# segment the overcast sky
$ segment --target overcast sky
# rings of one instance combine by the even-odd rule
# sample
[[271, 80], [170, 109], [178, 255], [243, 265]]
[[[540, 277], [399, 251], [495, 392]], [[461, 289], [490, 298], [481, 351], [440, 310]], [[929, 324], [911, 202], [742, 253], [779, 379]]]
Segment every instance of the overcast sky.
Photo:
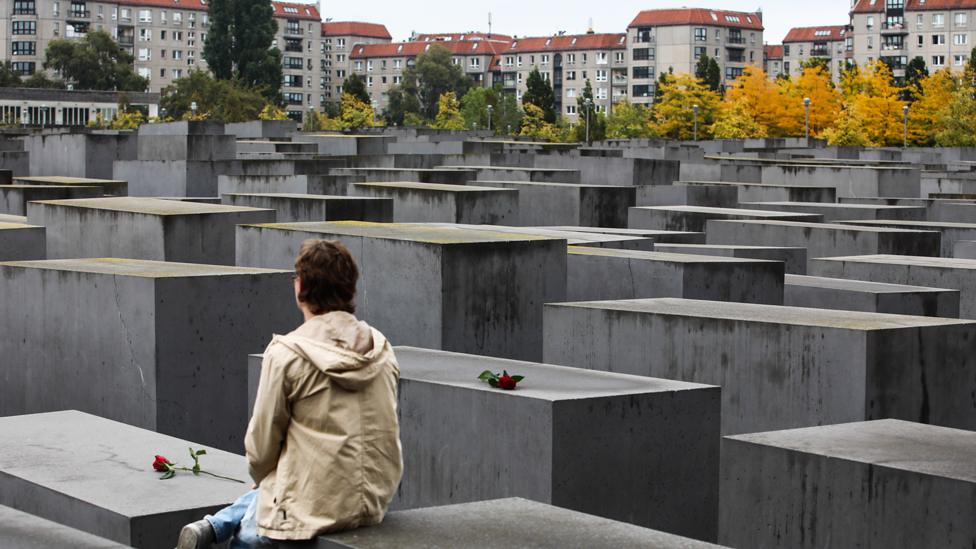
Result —
[[522, 36], [550, 35], [562, 30], [570, 34], [585, 32], [591, 18], [596, 32], [622, 32], [637, 13], [643, 9], [690, 6], [708, 8], [722, 8], [739, 11], [754, 11], [761, 6], [764, 14], [765, 38], [766, 43], [779, 43], [791, 27], [799, 26], [847, 24], [850, 0], [648, 0], [640, 2], [627, 0], [479, 0], [419, 0], [415, 1], [385, 0], [333, 2], [325, 0], [324, 17], [337, 21], [348, 20], [384, 23], [397, 41], [406, 39], [412, 32], [458, 32], [487, 30], [488, 11], [492, 13], [494, 32]]

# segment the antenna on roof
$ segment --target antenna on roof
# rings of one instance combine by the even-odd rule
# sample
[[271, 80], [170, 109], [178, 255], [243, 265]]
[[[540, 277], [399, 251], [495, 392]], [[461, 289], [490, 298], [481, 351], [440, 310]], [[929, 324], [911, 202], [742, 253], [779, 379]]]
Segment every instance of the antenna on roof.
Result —
[[492, 16], [491, 12], [488, 12], [488, 33], [487, 38], [491, 40], [492, 32]]
[[594, 34], [595, 32], [593, 26], [593, 19], [591, 16], [588, 20], [588, 27], [587, 34]]

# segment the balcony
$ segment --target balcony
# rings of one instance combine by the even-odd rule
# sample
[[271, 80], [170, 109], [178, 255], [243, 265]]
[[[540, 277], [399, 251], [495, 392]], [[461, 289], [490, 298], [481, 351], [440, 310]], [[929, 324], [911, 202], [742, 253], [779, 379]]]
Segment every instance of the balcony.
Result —
[[901, 34], [908, 34], [909, 32], [905, 24], [903, 23], [888, 23], [886, 22], [881, 24], [881, 33], [884, 34], [894, 35]]
[[810, 55], [816, 57], [830, 57], [831, 55], [830, 49], [826, 47], [815, 47], [810, 50]]
[[883, 52], [884, 51], [901, 51], [906, 49], [904, 43], [891, 43], [889, 44], [882, 44], [881, 48]]
[[728, 36], [726, 41], [727, 43], [727, 47], [744, 47], [746, 43], [745, 37], [739, 36]]
[[625, 86], [628, 82], [628, 77], [624, 74], [614, 74], [612, 78], [612, 85], [617, 86]]
[[727, 62], [734, 63], [745, 63], [745, 56], [737, 55], [729, 55], [727, 58]]
[[91, 19], [91, 11], [86, 9], [79, 9], [71, 8], [66, 14], [66, 20], [87, 20]]
[[124, 36], [119, 36], [117, 39], [118, 45], [125, 47], [134, 47], [134, 36], [130, 35], [126, 35]]

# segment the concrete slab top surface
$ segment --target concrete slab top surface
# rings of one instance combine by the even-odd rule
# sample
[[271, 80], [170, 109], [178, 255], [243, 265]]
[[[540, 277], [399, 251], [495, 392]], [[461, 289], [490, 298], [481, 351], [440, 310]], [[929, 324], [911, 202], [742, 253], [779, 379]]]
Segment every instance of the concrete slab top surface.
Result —
[[494, 187], [485, 187], [469, 185], [444, 184], [434, 183], [409, 182], [360, 182], [351, 184], [358, 187], [372, 187], [396, 189], [406, 189], [422, 191], [462, 193], [481, 192], [490, 192], [494, 193], [507, 192], [515, 192], [515, 189], [501, 189]]
[[976, 482], [976, 432], [890, 419], [872, 421], [805, 428], [726, 437], [734, 440], [878, 466], [888, 468], [971, 482]]
[[0, 222], [10, 223], [17, 224], [27, 224], [27, 216], [20, 216], [5, 214], [0, 214]]
[[182, 278], [287, 273], [292, 271], [272, 269], [183, 263], [123, 258], [88, 258], [84, 259], [65, 259], [43, 260], [0, 262], [0, 268], [18, 268], [87, 273], [146, 278]]
[[446, 224], [373, 223], [372, 222], [339, 221], [335, 222], [308, 222], [241, 225], [247, 227], [265, 229], [303, 232], [394, 240], [409, 241], [441, 245], [483, 243], [497, 243], [517, 241], [536, 241], [561, 240], [556, 238], [527, 233], [498, 231], [492, 226], [488, 226], [484, 229], [474, 229]]
[[519, 547], [536, 549], [582, 547], [597, 549], [636, 547], [659, 549], [705, 549], [719, 546], [616, 521], [518, 498], [511, 498], [395, 512], [389, 514], [380, 526], [363, 528], [319, 538], [335, 543], [329, 547], [353, 547], [357, 549], [385, 549], [391, 547], [402, 549], [427, 549], [437, 547], [477, 547], [483, 549], [504, 549]]
[[907, 206], [876, 204], [842, 203], [797, 202], [795, 201], [763, 201], [759, 202], [743, 202], [740, 204], [751, 206], [785, 206], [826, 208], [876, 210], [919, 210], [920, 206]]
[[541, 226], [532, 228], [538, 229], [557, 230], [562, 230], [576, 232], [583, 232], [616, 235], [622, 235], [643, 237], [668, 236], [682, 236], [703, 235], [705, 234], [700, 232], [680, 231], [675, 231], [648, 229], [605, 228], [599, 227], [554, 226]]
[[[918, 221], [896, 220], [845, 220], [836, 222], [842, 224], [852, 224], [876, 226], [916, 228], [922, 230], [928, 229], [935, 230], [951, 228], [976, 230], [976, 224], [970, 223], [965, 223], [934, 221]], [[895, 205], [888, 208], [897, 208]]]
[[44, 549], [61, 548], [84, 549], [123, 549], [129, 547], [94, 535], [59, 524], [37, 516], [28, 514], [12, 508], [0, 505], [0, 545], [6, 549]]
[[27, 223], [13, 223], [0, 220], [0, 230], [14, 229], [37, 228], [41, 228], [40, 226], [25, 224]]
[[813, 223], [793, 221], [761, 220], [712, 220], [717, 223], [727, 223], [748, 224], [815, 229], [826, 230], [863, 232], [886, 233], [937, 233], [937, 231], [914, 230], [905, 228], [893, 228], [881, 226], [870, 226], [858, 224], [822, 223]]
[[635, 187], [609, 185], [605, 185], [582, 183], [541, 182], [521, 181], [497, 181], [475, 180], [468, 183], [473, 185], [486, 184], [502, 184], [519, 186], [536, 187], [574, 188], [595, 188], [618, 189], [632, 189]]
[[653, 298], [655, 299], [616, 300], [552, 304], [546, 306], [561, 307], [573, 307], [637, 313], [715, 319], [757, 323], [830, 328], [866, 331], [936, 326], [970, 325], [976, 327], [976, 321], [840, 310], [818, 309], [741, 303], [694, 300], [675, 298]]
[[223, 196], [237, 196], [260, 197], [305, 200], [338, 201], [377, 201], [390, 200], [389, 198], [373, 197], [364, 197], [337, 195], [323, 195], [292, 193], [224, 193]]
[[776, 188], [799, 189], [803, 190], [812, 189], [833, 189], [834, 187], [823, 185], [796, 185], [776, 184], [752, 182], [713, 181], [675, 181], [674, 185], [697, 186], [721, 186], [744, 187]]
[[922, 267], [946, 269], [961, 269], [972, 270], [976, 269], [976, 260], [972, 259], [947, 258], [937, 257], [891, 255], [874, 255], [848, 256], [818, 258], [813, 261], [825, 261], [895, 265], [910, 267]]
[[432, 168], [407, 168], [385, 167], [352, 167], [334, 168], [340, 170], [347, 170], [357, 172], [366, 172], [370, 171], [383, 172], [429, 173], [448, 172], [476, 172], [478, 169], [463, 166], [455, 167], [449, 167], [444, 166]]
[[164, 216], [177, 215], [197, 215], [242, 212], [273, 211], [274, 210], [183, 201], [167, 200], [144, 197], [107, 197], [103, 198], [74, 199], [39, 201], [34, 203], [75, 208], [107, 210], [143, 214]]
[[101, 188], [97, 185], [76, 185], [54, 184], [47, 185], [33, 184], [19, 184], [16, 183], [12, 184], [0, 185], [0, 191], [9, 190], [15, 190], [20, 189], [29, 190], [48, 189], [46, 190], [59, 189], [68, 189], [73, 190], [81, 188]]
[[627, 235], [579, 232], [572, 230], [554, 230], [546, 228], [500, 226], [496, 225], [480, 225], [433, 223], [428, 225], [438, 226], [447, 229], [459, 229], [485, 231], [494, 231], [507, 234], [527, 234], [566, 240], [570, 244], [578, 245], [614, 242], [629, 242], [638, 241], [648, 238]]
[[549, 172], [576, 173], [581, 171], [577, 169], [561, 168], [536, 168], [509, 166], [480, 165], [478, 166], [439, 166], [438, 169], [455, 169], [478, 170], [497, 170], [523, 172], [533, 173], [534, 172], [544, 173]]
[[644, 206], [634, 207], [631, 209], [664, 211], [723, 215], [736, 215], [774, 219], [781, 218], [821, 218], [816, 214], [812, 214], [789, 212], [779, 212], [767, 210], [759, 210], [698, 206], [675, 205], [673, 206]]
[[740, 245], [729, 244], [729, 245], [688, 244], [674, 243], [661, 243], [660, 246], [665, 246], [669, 249], [680, 249], [684, 248], [697, 249], [735, 250], [780, 250], [784, 251], [805, 250], [807, 249], [802, 247], [778, 246], [762, 246]]
[[63, 411], [0, 418], [0, 472], [85, 503], [115, 512], [126, 517], [138, 517], [194, 508], [223, 505], [241, 495], [249, 485], [187, 473], [178, 474], [172, 479], [162, 482], [150, 466], [158, 453], [176, 464], [193, 465], [187, 448], [206, 449], [207, 453], [201, 460], [204, 469], [210, 472], [249, 482], [246, 459], [234, 454], [76, 411]]
[[[553, 401], [635, 394], [692, 390], [718, 387], [679, 381], [520, 361], [409, 347], [396, 347], [395, 351], [403, 379], [454, 386], [478, 391], [495, 392], [501, 395]], [[526, 379], [513, 391], [503, 391], [492, 387], [477, 377], [486, 370], [498, 373], [506, 371], [511, 375], [523, 375]]]
[[777, 263], [777, 261], [719, 256], [699, 255], [688, 253], [673, 253], [653, 251], [628, 250], [586, 247], [569, 245], [568, 252], [573, 255], [581, 255], [622, 258], [673, 263], [689, 263], [698, 264], [702, 263], [727, 264], [748, 264]]
[[89, 185], [120, 184], [126, 184], [125, 180], [114, 180], [85, 178], [62, 176], [26, 176], [22, 177], [14, 177], [13, 182], [22, 181], [34, 183], [60, 185], [64, 186]]
[[956, 289], [951, 289], [883, 283], [848, 279], [822, 277], [786, 274], [784, 282], [788, 285], [863, 292], [870, 293], [886, 294], [932, 292], [960, 292]]

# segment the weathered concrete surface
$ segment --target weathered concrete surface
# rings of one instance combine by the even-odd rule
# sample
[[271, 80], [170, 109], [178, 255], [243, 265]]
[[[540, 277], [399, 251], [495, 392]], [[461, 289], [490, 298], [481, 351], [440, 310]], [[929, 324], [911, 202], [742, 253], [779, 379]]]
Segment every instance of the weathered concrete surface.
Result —
[[0, 504], [0, 539], [6, 549], [49, 549], [57, 547], [69, 547], [79, 549], [124, 549], [130, 546], [118, 543], [11, 508]]
[[228, 265], [234, 265], [234, 241], [236, 224], [275, 222], [275, 210], [131, 197], [102, 198], [33, 202], [28, 205], [28, 221], [32, 224], [46, 226], [47, 258], [120, 257], [153, 260]]
[[971, 350], [976, 341], [976, 323], [949, 319], [677, 299], [649, 299], [644, 300], [546, 304], [544, 324], [544, 361], [549, 363], [716, 385], [723, 387], [723, 433], [732, 434], [879, 418], [897, 418], [963, 428], [976, 427], [976, 410], [971, 397], [976, 388], [976, 357]]
[[220, 195], [235, 193], [278, 193], [328, 195], [348, 195], [348, 180], [360, 181], [364, 178], [341, 178], [329, 175], [313, 174], [270, 175], [264, 174], [239, 174], [235, 175], [219, 174], [217, 178], [217, 191]]
[[119, 259], [83, 259], [0, 263], [0, 323], [0, 352], [4, 365], [18, 365], [0, 369], [0, 416], [70, 409], [76, 409], [135, 425], [241, 452], [246, 420], [247, 380], [240, 370], [248, 354], [261, 351], [274, 333], [286, 333], [299, 323], [288, 271]]
[[677, 185], [693, 186], [719, 186], [735, 188], [738, 194], [738, 202], [752, 202], [775, 201], [836, 203], [837, 199], [836, 189], [829, 187], [793, 185], [776, 185], [756, 183], [716, 181], [697, 182], [692, 181], [680, 181]]
[[612, 227], [623, 228], [627, 226], [628, 208], [636, 205], [638, 188], [607, 185], [594, 185], [505, 181], [473, 181], [470, 185], [498, 188], [513, 189], [518, 192], [518, 209], [517, 226], [574, 225], [596, 227]]
[[113, 161], [135, 159], [137, 138], [133, 132], [107, 131], [102, 130], [79, 133], [62, 133], [31, 135], [23, 136], [24, 146], [29, 156], [29, 174], [35, 176], [71, 176], [75, 177], [109, 179], [113, 178]]
[[754, 209], [801, 213], [810, 213], [822, 215], [825, 222], [856, 219], [861, 220], [896, 220], [923, 221], [926, 217], [926, 208], [922, 207], [878, 205], [856, 204], [809, 203], [799, 202], [743, 202], [742, 206]]
[[[0, 418], [0, 504], [119, 543], [147, 549], [172, 549], [182, 526], [229, 504], [242, 494], [248, 485], [202, 475], [197, 478], [186, 472], [162, 483], [151, 467], [155, 454], [160, 454], [181, 465], [192, 464], [186, 448], [207, 449], [202, 459], [204, 469], [213, 473], [248, 481], [246, 458], [189, 441], [171, 437], [76, 411], [61, 412]], [[6, 539], [0, 539], [0, 544], [7, 548]], [[60, 547], [85, 547], [69, 544]]]
[[0, 261], [9, 261], [46, 259], [46, 251], [45, 228], [21, 223], [10, 223], [0, 220]]
[[868, 256], [828, 257], [811, 261], [809, 267], [811, 275], [928, 287], [955, 289], [960, 291], [960, 317], [966, 319], [976, 319], [976, 260], [946, 258], [916, 257], [900, 255], [866, 255]]
[[[516, 496], [701, 539], [714, 539], [720, 396], [719, 387], [412, 348], [396, 348], [401, 370], [400, 415], [405, 467], [404, 477], [393, 505], [398, 508], [414, 508]], [[476, 378], [485, 370], [526, 376], [516, 391], [499, 391]], [[530, 429], [506, 429], [522, 419], [532, 417]]]
[[[441, 169], [455, 169], [474, 170], [477, 175], [469, 181], [518, 181], [541, 182], [578, 183], [582, 182], [580, 170], [567, 168], [530, 168], [510, 166], [442, 166]], [[631, 187], [632, 181], [625, 184]]]
[[513, 547], [557, 548], [576, 547], [599, 548], [624, 547], [641, 547], [659, 549], [707, 549], [719, 546], [518, 498], [503, 499], [389, 513], [380, 526], [365, 528], [319, 538], [316, 547], [320, 549], [382, 549], [393, 547], [404, 549], [428, 549], [434, 545], [444, 547], [476, 547], [484, 549], [508, 549]]
[[634, 229], [647, 229], [702, 232], [706, 230], [706, 223], [710, 220], [767, 220], [817, 222], [822, 220], [821, 216], [814, 214], [773, 212], [769, 211], [732, 208], [715, 208], [691, 206], [658, 206], [656, 207], [638, 207], [630, 208], [629, 213], [628, 227]]
[[855, 280], [805, 276], [785, 275], [784, 306], [858, 311], [917, 316], [927, 316], [947, 318], [959, 318], [960, 300], [960, 292], [956, 290], [880, 283]]
[[486, 187], [425, 183], [398, 182], [394, 183], [355, 183], [350, 186], [350, 195], [355, 196], [394, 199], [394, 222], [406, 223], [419, 222], [515, 225], [519, 218], [519, 193], [515, 190]]
[[361, 276], [358, 294], [358, 314], [398, 344], [531, 360], [541, 359], [541, 324], [543, 303], [564, 301], [566, 288], [566, 239], [459, 227], [413, 224], [379, 224], [354, 222], [253, 225], [237, 227], [237, 264], [242, 265], [291, 269], [300, 244], [308, 238], [337, 239], [346, 245], [359, 265]]
[[738, 206], [738, 190], [734, 187], [726, 185], [713, 185], [707, 184], [689, 185], [680, 183], [673, 185], [649, 186], [638, 194], [636, 206], [668, 206], [681, 205], [726, 208], [734, 208]]
[[330, 171], [331, 175], [347, 177], [352, 181], [364, 180], [370, 182], [415, 182], [437, 184], [463, 185], [468, 182], [479, 179], [479, 170], [465, 167], [444, 167], [427, 169], [423, 168], [385, 168], [367, 167], [355, 168], [335, 168]]
[[800, 247], [765, 246], [729, 245], [682, 244], [662, 243], [655, 243], [655, 251], [671, 253], [705, 255], [785, 262], [785, 273], [805, 274], [807, 265], [807, 249]]
[[808, 269], [815, 258], [842, 255], [892, 254], [938, 257], [940, 253], [941, 240], [938, 232], [855, 225], [838, 224], [740, 220], [736, 221], [714, 220], [708, 222], [706, 234], [708, 244], [723, 244], [802, 247], [807, 249]]
[[671, 231], [662, 231], [650, 229], [629, 229], [582, 227], [566, 226], [551, 226], [549, 227], [536, 227], [542, 229], [562, 230], [574, 232], [594, 233], [652, 239], [657, 243], [672, 243], [705, 244], [705, 233], [701, 232]]
[[875, 221], [843, 221], [844, 224], [856, 224], [866, 226], [875, 226], [914, 230], [935, 231], [941, 233], [941, 257], [953, 257], [955, 242], [970, 240], [976, 240], [976, 224], [943, 222], [877, 220]]
[[976, 241], [957, 241], [955, 244], [952, 258], [963, 259], [976, 259]]
[[806, 548], [837, 547], [929, 547], [968, 549], [976, 544], [976, 465], [976, 433], [894, 420], [876, 421], [728, 437], [722, 443], [722, 484], [720, 541], [734, 547]]
[[377, 198], [278, 193], [242, 193], [222, 195], [222, 203], [226, 205], [276, 210], [276, 222], [335, 221], [348, 221], [393, 222], [394, 200], [391, 198]]
[[58, 176], [38, 176], [28, 177], [13, 177], [13, 184], [18, 185], [65, 186], [76, 186], [85, 187], [96, 186], [102, 188], [104, 196], [124, 196], [128, 195], [128, 184], [126, 180], [114, 179], [98, 179]]
[[113, 168], [113, 178], [128, 181], [128, 194], [135, 196], [216, 196], [218, 192], [218, 175], [233, 172], [238, 163], [232, 160], [210, 161], [168, 160], [132, 160], [130, 161], [115, 161]]
[[[628, 234], [621, 234], [580, 230], [580, 228], [568, 227], [566, 229], [546, 227], [515, 227], [491, 225], [463, 225], [441, 224], [427, 224], [447, 228], [462, 228], [468, 230], [474, 230], [523, 235], [532, 235], [550, 238], [565, 239], [569, 245], [597, 248], [646, 251], [653, 251], [655, 243], [654, 237], [646, 235]], [[626, 231], [621, 229], [613, 231]]]
[[67, 186], [15, 185], [1, 185], [0, 190], [0, 213], [25, 216], [27, 202], [34, 201], [103, 197], [104, 189], [98, 186]]
[[921, 197], [921, 173], [918, 167], [890, 167], [786, 164], [768, 163], [761, 167], [761, 183], [779, 185], [810, 185], [836, 188], [836, 197]]
[[668, 297], [722, 301], [734, 301], [775, 305], [783, 305], [783, 287], [784, 265], [777, 262], [684, 254], [591, 248], [570, 246], [567, 267], [567, 301], [584, 301]]

